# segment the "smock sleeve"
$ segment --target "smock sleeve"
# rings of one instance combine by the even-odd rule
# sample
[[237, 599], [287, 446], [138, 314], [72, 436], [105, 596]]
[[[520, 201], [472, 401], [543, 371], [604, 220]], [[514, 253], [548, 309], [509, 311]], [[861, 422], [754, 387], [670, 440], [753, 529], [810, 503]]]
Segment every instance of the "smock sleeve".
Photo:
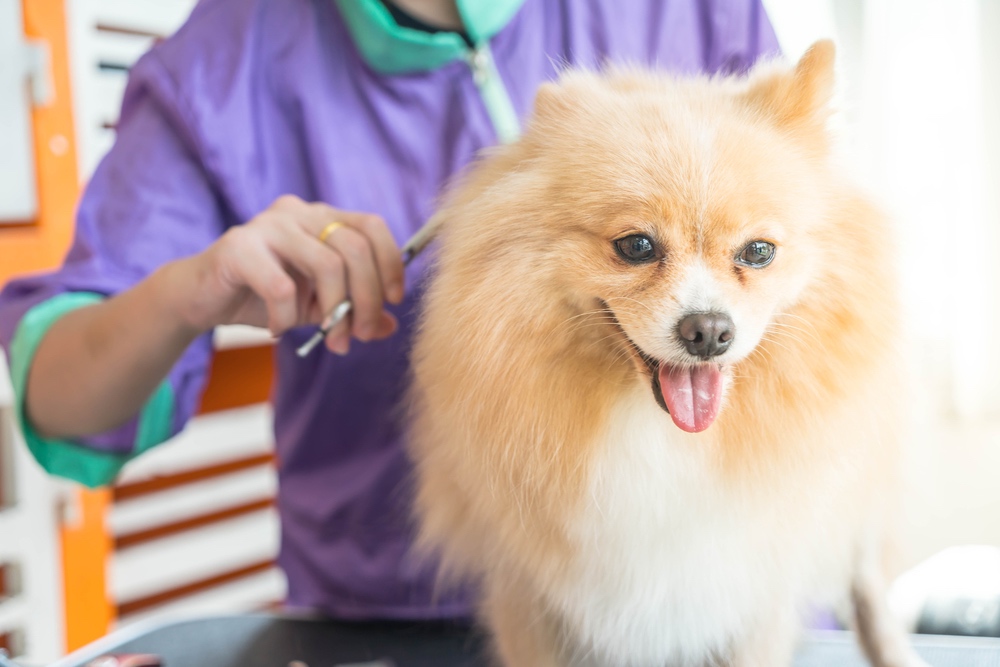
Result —
[[[225, 230], [227, 214], [201, 159], [196, 142], [186, 133], [183, 100], [172, 96], [168, 74], [159, 67], [155, 57], [146, 56], [134, 67], [125, 96], [114, 146], [96, 169], [79, 205], [74, 241], [61, 267], [50, 273], [20, 277], [8, 283], [0, 294], [0, 344], [7, 348], [21, 426], [30, 451], [46, 471], [94, 487], [110, 483], [128, 460], [179, 432], [197, 407], [211, 353], [211, 336], [203, 336], [192, 344], [135, 418], [113, 431], [72, 441], [41, 438], [24, 416], [27, 377], [37, 347], [52, 325], [63, 315], [134, 286], [162, 264], [203, 250]], [[77, 390], [87, 391], [85, 380]]]

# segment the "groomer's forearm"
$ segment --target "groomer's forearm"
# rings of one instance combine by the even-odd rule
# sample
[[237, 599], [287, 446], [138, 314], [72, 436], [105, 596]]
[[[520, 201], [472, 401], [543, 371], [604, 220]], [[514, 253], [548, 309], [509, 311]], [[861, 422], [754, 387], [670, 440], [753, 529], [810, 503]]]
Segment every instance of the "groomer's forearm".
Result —
[[184, 351], [200, 333], [177, 317], [173, 303], [178, 285], [176, 265], [167, 265], [133, 288], [101, 303], [70, 312], [56, 322], [42, 340], [35, 355], [28, 377], [26, 411], [28, 419], [43, 437], [73, 438], [103, 432], [122, 424], [138, 413]]

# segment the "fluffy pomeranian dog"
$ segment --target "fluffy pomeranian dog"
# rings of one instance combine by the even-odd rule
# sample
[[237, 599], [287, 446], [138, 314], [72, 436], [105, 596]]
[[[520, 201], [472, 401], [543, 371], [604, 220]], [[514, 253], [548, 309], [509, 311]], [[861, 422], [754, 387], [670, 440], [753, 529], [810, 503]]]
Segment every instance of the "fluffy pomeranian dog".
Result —
[[421, 544], [441, 555], [445, 573], [475, 577], [483, 591], [482, 613], [503, 664], [509, 667], [603, 666], [780, 667], [791, 663], [803, 612], [812, 605], [845, 602], [871, 663], [880, 667], [921, 665], [888, 611], [883, 594], [885, 541], [897, 485], [898, 326], [888, 221], [837, 169], [827, 128], [834, 66], [834, 45], [820, 41], [792, 68], [770, 62], [739, 78], [683, 78], [630, 69], [601, 73], [569, 72], [540, 90], [524, 137], [485, 156], [453, 187], [443, 210], [440, 250], [414, 351], [413, 434]]

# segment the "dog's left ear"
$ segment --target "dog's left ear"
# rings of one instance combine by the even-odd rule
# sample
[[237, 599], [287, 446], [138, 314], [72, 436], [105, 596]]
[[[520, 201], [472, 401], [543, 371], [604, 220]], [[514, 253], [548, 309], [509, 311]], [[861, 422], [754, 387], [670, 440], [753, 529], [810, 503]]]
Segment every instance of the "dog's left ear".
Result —
[[835, 46], [831, 40], [821, 40], [812, 45], [801, 58], [793, 70], [776, 71], [768, 67], [751, 75], [746, 98], [750, 104], [764, 112], [778, 124], [787, 128], [824, 133], [826, 122], [830, 112], [829, 106], [834, 90]]

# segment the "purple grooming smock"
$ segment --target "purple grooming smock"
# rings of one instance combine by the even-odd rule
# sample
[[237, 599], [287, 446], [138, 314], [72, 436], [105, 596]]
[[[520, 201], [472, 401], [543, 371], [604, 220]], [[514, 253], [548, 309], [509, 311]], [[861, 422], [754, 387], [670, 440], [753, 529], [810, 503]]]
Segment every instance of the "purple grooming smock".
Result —
[[[283, 194], [383, 216], [400, 246], [428, 219], [445, 182], [529, 113], [537, 86], [556, 77], [563, 66], [597, 67], [607, 62], [640, 63], [679, 73], [744, 71], [762, 54], [778, 53], [777, 41], [758, 0], [459, 0], [471, 41], [491, 53], [486, 85], [473, 74], [474, 58], [453, 57], [464, 44], [454, 33], [432, 36], [399, 27], [376, 0], [202, 0], [184, 26], [171, 38], [155, 47], [132, 68], [115, 144], [93, 175], [79, 206], [76, 237], [63, 266], [53, 273], [17, 278], [0, 293], [0, 341], [9, 352], [15, 387], [21, 392], [37, 341], [62, 313], [129, 288], [164, 263], [202, 251], [230, 227], [248, 221]], [[293, 353], [314, 329], [293, 329], [278, 342], [274, 407], [282, 535], [279, 561], [289, 580], [288, 603], [342, 618], [432, 618], [466, 616], [472, 609], [469, 591], [441, 592], [435, 588], [435, 568], [412, 557], [408, 463], [401, 403], [407, 379], [407, 356], [427, 257], [408, 267], [406, 303], [395, 309], [400, 331], [385, 341], [353, 345], [346, 358], [319, 351], [302, 360]], [[31, 450], [46, 469], [93, 486], [110, 482], [127, 459], [179, 432], [196, 408], [212, 351], [207, 335], [190, 347], [139, 417], [112, 432], [73, 442], [47, 442], [22, 423]]]

